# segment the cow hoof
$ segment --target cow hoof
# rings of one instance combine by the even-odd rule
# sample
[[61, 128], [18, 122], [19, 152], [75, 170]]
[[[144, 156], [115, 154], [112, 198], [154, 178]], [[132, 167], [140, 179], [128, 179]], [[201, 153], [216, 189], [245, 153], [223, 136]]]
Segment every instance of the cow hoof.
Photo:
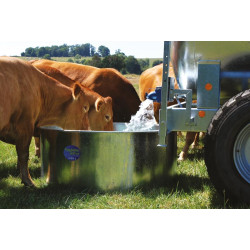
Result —
[[29, 187], [34, 188], [36, 187], [32, 180], [28, 180], [30, 179], [26, 180], [22, 180], [21, 183], [24, 184], [25, 187]]
[[180, 157], [176, 160], [179, 162], [184, 161], [184, 158]]
[[178, 159], [176, 160], [179, 161], [184, 161], [186, 158], [183, 152], [181, 152]]

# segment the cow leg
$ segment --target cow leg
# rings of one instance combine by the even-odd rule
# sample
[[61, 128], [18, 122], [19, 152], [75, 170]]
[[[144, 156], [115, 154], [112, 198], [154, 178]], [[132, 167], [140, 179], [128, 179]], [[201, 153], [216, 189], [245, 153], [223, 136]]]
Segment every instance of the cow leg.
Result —
[[40, 157], [40, 138], [38, 137], [34, 137], [35, 143], [35, 154], [39, 159]]
[[187, 158], [187, 154], [190, 146], [194, 141], [196, 133], [197, 132], [187, 132], [186, 135], [186, 139], [184, 147], [182, 151], [179, 156], [178, 161], [182, 161], [186, 159]]
[[205, 136], [205, 132], [200, 132], [202, 133], [198, 132], [197, 131], [194, 142], [192, 144], [192, 148], [194, 148], [198, 147], [199, 143], [199, 139], [202, 138], [206, 137]]
[[198, 147], [199, 143], [199, 132], [197, 132], [195, 136], [194, 142], [192, 143], [191, 148], [193, 149], [197, 147]]
[[18, 169], [20, 169], [20, 175], [22, 182], [25, 186], [35, 186], [33, 182], [29, 173], [28, 166], [29, 152], [29, 148], [32, 136], [28, 136], [27, 137], [23, 137], [18, 139], [16, 144], [16, 148], [18, 159]]

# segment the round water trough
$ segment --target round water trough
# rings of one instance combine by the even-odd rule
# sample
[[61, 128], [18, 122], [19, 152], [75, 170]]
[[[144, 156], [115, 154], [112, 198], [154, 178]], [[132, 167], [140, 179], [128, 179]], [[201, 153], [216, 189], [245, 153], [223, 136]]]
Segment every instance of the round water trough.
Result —
[[157, 125], [153, 130], [148, 131], [128, 132], [122, 131], [126, 128], [125, 123], [114, 123], [114, 131], [81, 131], [63, 130], [57, 127], [41, 127], [41, 146], [42, 176], [46, 177], [48, 183], [62, 184], [66, 184], [83, 187], [98, 191], [127, 190], [136, 187], [152, 185], [165, 185], [173, 170], [176, 164], [176, 133], [170, 133], [166, 138], [168, 147], [157, 147], [159, 141]]

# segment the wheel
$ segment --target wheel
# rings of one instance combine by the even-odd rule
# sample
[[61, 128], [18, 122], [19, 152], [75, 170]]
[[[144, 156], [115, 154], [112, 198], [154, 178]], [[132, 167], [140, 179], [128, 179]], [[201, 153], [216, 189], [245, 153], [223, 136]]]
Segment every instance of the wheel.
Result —
[[210, 178], [216, 188], [220, 193], [224, 193], [226, 197], [232, 200], [242, 201], [250, 203], [250, 89], [236, 95], [227, 102], [219, 109], [209, 125], [205, 141], [205, 161]]

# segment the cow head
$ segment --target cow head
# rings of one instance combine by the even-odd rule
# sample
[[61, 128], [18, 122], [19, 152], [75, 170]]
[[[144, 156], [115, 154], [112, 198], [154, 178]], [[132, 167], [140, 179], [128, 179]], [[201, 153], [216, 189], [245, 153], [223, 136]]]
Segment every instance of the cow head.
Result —
[[94, 108], [90, 109], [89, 114], [89, 118], [90, 126], [91, 130], [102, 131], [112, 131], [113, 129], [113, 117], [112, 102], [112, 98], [110, 97], [105, 97], [105, 98], [100, 96], [96, 99]]
[[90, 106], [84, 91], [86, 91], [82, 88], [80, 84], [77, 83], [73, 85], [72, 92], [72, 100], [65, 111], [66, 115], [64, 116], [66, 117], [65, 122], [64, 129], [75, 130], [88, 130], [89, 128], [89, 121], [88, 114], [89, 108]]

